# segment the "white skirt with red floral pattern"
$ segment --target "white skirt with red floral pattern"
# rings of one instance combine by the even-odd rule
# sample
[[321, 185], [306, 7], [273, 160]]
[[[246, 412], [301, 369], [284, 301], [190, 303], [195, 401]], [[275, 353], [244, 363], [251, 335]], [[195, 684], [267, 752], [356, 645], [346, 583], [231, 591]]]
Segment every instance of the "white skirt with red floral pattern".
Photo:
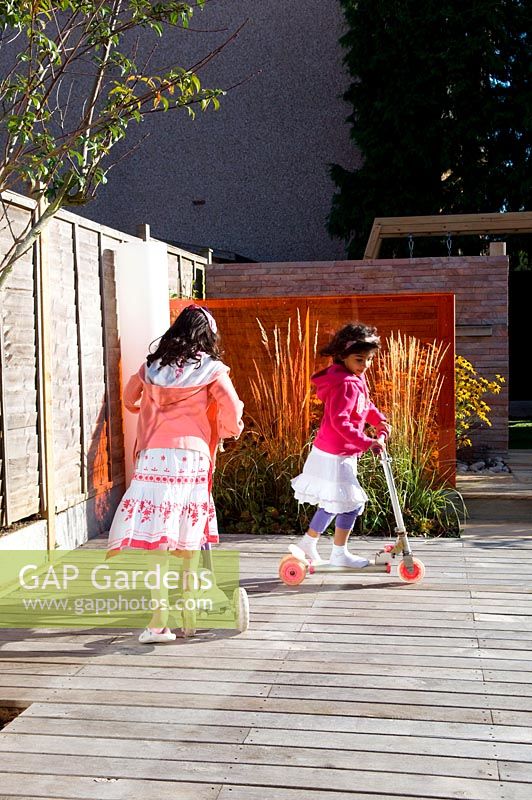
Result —
[[145, 549], [179, 549], [196, 550], [206, 543], [218, 543], [218, 535], [216, 515], [211, 492], [211, 463], [208, 456], [198, 451], [170, 448], [145, 449], [139, 453], [132, 480], [114, 516], [109, 535], [108, 549], [138, 548]]

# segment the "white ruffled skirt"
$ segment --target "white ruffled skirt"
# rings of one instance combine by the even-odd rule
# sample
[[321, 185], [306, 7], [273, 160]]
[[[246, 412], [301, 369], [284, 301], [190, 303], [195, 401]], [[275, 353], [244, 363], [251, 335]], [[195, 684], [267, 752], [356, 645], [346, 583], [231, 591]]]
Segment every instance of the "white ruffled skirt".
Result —
[[208, 456], [196, 451], [173, 448], [145, 449], [139, 453], [131, 483], [116, 511], [110, 531], [108, 549], [138, 548], [143, 549], [179, 549], [196, 550], [206, 543], [218, 543], [217, 519], [211, 492], [211, 463]]
[[326, 453], [313, 446], [303, 468], [303, 472], [291, 481], [296, 499], [300, 502], [319, 506], [329, 513], [338, 514], [349, 512], [365, 504], [368, 498], [357, 479], [357, 456], [345, 456]]

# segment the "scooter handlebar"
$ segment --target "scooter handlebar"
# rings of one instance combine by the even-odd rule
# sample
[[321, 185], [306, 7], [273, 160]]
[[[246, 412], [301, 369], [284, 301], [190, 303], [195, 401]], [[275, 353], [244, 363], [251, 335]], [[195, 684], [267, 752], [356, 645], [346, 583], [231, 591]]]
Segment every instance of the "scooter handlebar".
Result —
[[383, 453], [386, 453], [386, 439], [384, 436], [380, 436], [375, 439], [373, 443], [371, 444], [369, 449], [377, 455], [382, 456]]

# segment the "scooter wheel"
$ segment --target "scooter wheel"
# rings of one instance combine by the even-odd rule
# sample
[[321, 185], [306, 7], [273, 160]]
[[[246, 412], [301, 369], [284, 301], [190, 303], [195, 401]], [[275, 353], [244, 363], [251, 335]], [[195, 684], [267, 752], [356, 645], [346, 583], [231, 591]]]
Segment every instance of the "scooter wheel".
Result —
[[249, 600], [245, 588], [241, 587], [237, 587], [234, 591], [233, 596], [233, 604], [235, 611], [237, 629], [241, 632], [246, 631], [249, 627], [250, 617]]
[[304, 579], [306, 575], [307, 569], [306, 565], [291, 556], [290, 558], [282, 560], [279, 569], [279, 577], [281, 581], [287, 585], [299, 585]]
[[280, 569], [282, 565], [286, 562], [293, 559], [295, 557], [290, 554], [287, 554], [283, 556], [279, 564], [279, 569]]
[[418, 559], [414, 558], [413, 563], [411, 568], [408, 567], [404, 560], [399, 563], [398, 568], [398, 575], [401, 581], [408, 583], [414, 583], [422, 580], [425, 574], [425, 568], [423, 563]]

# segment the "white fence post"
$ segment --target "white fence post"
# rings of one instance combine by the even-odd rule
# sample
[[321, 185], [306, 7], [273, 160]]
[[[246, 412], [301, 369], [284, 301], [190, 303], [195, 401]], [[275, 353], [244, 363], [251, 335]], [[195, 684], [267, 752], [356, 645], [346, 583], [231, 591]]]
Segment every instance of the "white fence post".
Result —
[[[132, 374], [136, 372], [145, 360], [151, 342], [161, 336], [170, 326], [168, 262], [166, 243], [149, 240], [148, 241], [130, 242], [120, 245], [117, 250], [115, 267], [118, 313], [118, 325], [120, 340], [122, 388], [124, 387]], [[138, 417], [123, 408], [126, 487], [129, 486], [133, 472], [133, 451]]]

